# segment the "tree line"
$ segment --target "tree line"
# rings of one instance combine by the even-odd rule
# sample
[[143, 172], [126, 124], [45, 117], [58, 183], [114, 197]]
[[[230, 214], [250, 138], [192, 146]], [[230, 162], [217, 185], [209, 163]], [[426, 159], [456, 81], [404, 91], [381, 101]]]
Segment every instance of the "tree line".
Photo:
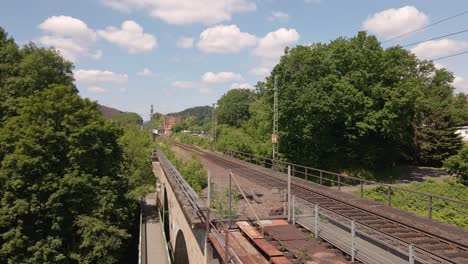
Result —
[[466, 156], [466, 150], [460, 151], [463, 145], [460, 137], [454, 133], [457, 127], [468, 122], [468, 96], [462, 93], [455, 94], [453, 85], [454, 75], [445, 69], [437, 69], [431, 61], [421, 60], [409, 51], [398, 46], [384, 49], [374, 36], [359, 32], [356, 36], [349, 38], [339, 38], [328, 43], [316, 43], [311, 45], [285, 49], [285, 53], [264, 82], [258, 82], [255, 90], [232, 89], [219, 99], [216, 111], [218, 125], [216, 147], [237, 150], [271, 157], [271, 137], [273, 113], [274, 75], [278, 79], [279, 117], [279, 144], [280, 158], [300, 164], [337, 171], [342, 171], [371, 178], [375, 177], [376, 172], [391, 171], [399, 165], [408, 164], [440, 167], [447, 158], [452, 157], [446, 165], [453, 168], [453, 172], [468, 177], [467, 162], [456, 156], [458, 152]]
[[73, 64], [65, 59], [54, 49], [37, 48], [32, 42], [20, 48], [4, 30], [0, 27], [0, 263], [133, 263], [136, 258], [135, 231], [138, 235], [139, 200], [153, 188], [154, 182], [149, 158], [152, 146], [147, 133], [124, 118], [117, 123], [104, 119], [96, 103], [80, 97], [73, 78]]

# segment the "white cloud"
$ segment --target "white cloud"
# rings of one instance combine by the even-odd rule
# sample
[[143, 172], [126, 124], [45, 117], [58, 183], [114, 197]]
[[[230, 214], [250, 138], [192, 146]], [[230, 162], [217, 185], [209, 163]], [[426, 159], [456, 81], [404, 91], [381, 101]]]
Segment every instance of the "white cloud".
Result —
[[128, 20], [123, 22], [120, 29], [115, 27], [108, 27], [104, 30], [99, 30], [98, 34], [109, 42], [115, 44], [119, 46], [127, 49], [131, 54], [149, 51], [157, 47], [157, 40], [155, 36], [147, 33], [143, 33], [143, 29], [138, 23]]
[[231, 89], [241, 89], [254, 90], [255, 88], [255, 87], [247, 83], [233, 83], [230, 88]]
[[177, 41], [176, 45], [180, 48], [188, 49], [193, 47], [194, 40], [193, 38], [185, 37], [180, 37]]
[[41, 45], [54, 47], [67, 59], [76, 62], [82, 56], [90, 57], [97, 60], [102, 57], [102, 50], [92, 51], [90, 47], [97, 39], [97, 35], [95, 31], [91, 29], [81, 20], [68, 16], [53, 16], [48, 18], [37, 27], [47, 34], [41, 37], [37, 40]]
[[266, 67], [256, 67], [252, 69], [251, 68], [250, 73], [253, 75], [260, 77], [265, 77], [269, 75], [271, 70], [270, 68]]
[[268, 59], [278, 59], [284, 52], [284, 47], [292, 45], [298, 41], [300, 37], [299, 33], [294, 29], [289, 29], [281, 28], [273, 32], [268, 33], [266, 36], [259, 40], [258, 44], [254, 51], [254, 55]]
[[232, 53], [239, 52], [243, 48], [255, 45], [256, 41], [257, 41], [255, 36], [248, 33], [242, 32], [240, 30], [236, 25], [219, 25], [207, 29], [203, 31], [200, 35], [200, 39], [198, 43], [198, 48], [205, 52], [220, 53]]
[[267, 18], [267, 20], [272, 21], [285, 22], [289, 20], [289, 15], [287, 13], [279, 11], [273, 11], [271, 15]]
[[98, 86], [91, 86], [87, 88], [87, 92], [95, 94], [100, 94], [109, 93], [110, 91], [109, 89]]
[[322, 1], [320, 0], [304, 0], [305, 3], [312, 4], [310, 3], [314, 4], [318, 4]]
[[96, 33], [92, 30], [82, 21], [78, 19], [68, 16], [53, 16], [46, 19], [45, 21], [38, 25], [38, 28], [48, 33], [65, 37], [69, 37], [82, 42], [92, 42], [96, 41]]
[[74, 71], [74, 76], [77, 82], [93, 84], [100, 83], [126, 83], [128, 80], [128, 75], [126, 74], [118, 74], [111, 71], [91, 70], [76, 70], [78, 71]]
[[170, 24], [189, 24], [199, 22], [206, 24], [214, 24], [224, 21], [231, 20], [233, 14], [238, 13], [252, 11], [256, 10], [256, 3], [252, 0], [176, 0], [178, 1], [170, 0], [101, 0], [102, 3], [115, 9], [128, 13], [134, 10], [138, 10], [142, 9], [147, 10], [150, 16], [157, 17]]
[[455, 88], [455, 93], [459, 93], [462, 92], [466, 94], [468, 94], [468, 81], [463, 78], [459, 76], [455, 76], [455, 78], [453, 84]]
[[428, 16], [423, 13], [413, 6], [405, 6], [398, 9], [388, 9], [374, 14], [368, 17], [363, 23], [362, 28], [368, 31], [381, 36], [387, 39], [402, 34], [412, 31], [427, 25], [429, 22]]
[[206, 93], [204, 94], [211, 93], [212, 91], [212, 89], [204, 84], [199, 82], [185, 81], [175, 81], [171, 83], [171, 86], [175, 88], [190, 89], [194, 89], [200, 92], [201, 93]]
[[462, 41], [447, 39], [440, 39], [442, 40], [437, 40], [425, 42], [419, 44], [410, 50], [419, 57], [423, 59], [428, 59], [448, 55], [459, 52], [467, 48], [468, 48], [468, 41]]
[[232, 72], [216, 72], [218, 73], [210, 72], [206, 72], [202, 77], [203, 82], [210, 83], [219, 83], [228, 82], [239, 81], [243, 81], [244, 79], [241, 74], [236, 73]]
[[148, 68], [144, 68], [144, 69], [137, 73], [137, 75], [142, 76], [149, 77], [154, 75], [154, 73]]

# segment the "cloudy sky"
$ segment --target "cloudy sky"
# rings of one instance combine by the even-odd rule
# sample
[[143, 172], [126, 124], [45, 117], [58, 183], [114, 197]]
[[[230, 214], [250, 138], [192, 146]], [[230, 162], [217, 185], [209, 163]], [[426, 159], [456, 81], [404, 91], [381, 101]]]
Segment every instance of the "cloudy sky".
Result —
[[[151, 103], [158, 112], [178, 111], [191, 106], [211, 104], [232, 87], [251, 88], [258, 80], [263, 80], [277, 62], [285, 47], [318, 42], [327, 42], [341, 36], [350, 37], [362, 29], [378, 36], [385, 47], [404, 45], [463, 30], [468, 29], [468, 13], [402, 38], [389, 41], [393, 37], [425, 26], [468, 10], [468, 3], [464, 0], [418, 0], [398, 1], [354, 0], [124, 0], [83, 0], [79, 1], [59, 0], [16, 0], [3, 3], [0, 12], [0, 25], [21, 44], [32, 41], [41, 46], [54, 46], [67, 58], [75, 63], [75, 78], [81, 95], [122, 110], [138, 112], [147, 118]], [[421, 58], [432, 59], [468, 50], [468, 32], [408, 47]], [[468, 54], [437, 61], [438, 67], [446, 67], [456, 75], [455, 84], [457, 91], [468, 92]]]

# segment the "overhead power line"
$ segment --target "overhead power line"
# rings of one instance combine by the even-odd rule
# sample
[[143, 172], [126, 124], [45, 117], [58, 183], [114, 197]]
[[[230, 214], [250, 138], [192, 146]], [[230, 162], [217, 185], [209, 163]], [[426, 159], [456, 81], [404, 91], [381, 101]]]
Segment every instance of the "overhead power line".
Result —
[[450, 36], [451, 36], [463, 33], [468, 32], [468, 29], [466, 29], [461, 31], [455, 32], [441, 36], [440, 36], [425, 40], [412, 43], [404, 45], [401, 47], [406, 47], [415, 45], [426, 42], [443, 38]]
[[400, 35], [394, 37], [390, 39], [386, 40], [381, 43], [384, 43], [389, 42], [402, 37], [409, 35], [422, 30], [436, 25], [452, 19], [457, 17], [468, 13], [468, 11], [464, 11], [453, 16], [440, 20], [426, 26], [416, 29]]
[[430, 60], [432, 61], [440, 60], [444, 59], [457, 56], [465, 54], [468, 54], [468, 51], [466, 51], [458, 53], [445, 56], [440, 57], [433, 59]]

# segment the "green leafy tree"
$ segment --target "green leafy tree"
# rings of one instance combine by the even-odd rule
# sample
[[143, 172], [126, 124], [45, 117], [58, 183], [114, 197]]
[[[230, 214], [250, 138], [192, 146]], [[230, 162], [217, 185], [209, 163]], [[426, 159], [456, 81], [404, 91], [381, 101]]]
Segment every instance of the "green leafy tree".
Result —
[[249, 90], [241, 89], [234, 89], [231, 90], [220, 98], [217, 103], [218, 107], [216, 110], [216, 114], [218, 122], [222, 124], [226, 124], [231, 126], [240, 127], [243, 122], [249, 119], [250, 115], [249, 107], [253, 97], [255, 99], [255, 93]]
[[[129, 202], [125, 197], [125, 193], [128, 188], [126, 179], [119, 176], [119, 170], [123, 152], [117, 142], [120, 132], [113, 126], [105, 122], [98, 111], [96, 104], [80, 98], [73, 87], [54, 85], [45, 90], [35, 92], [32, 96], [18, 99], [18, 108], [16, 116], [8, 118], [0, 130], [0, 171], [1, 193], [0, 226], [0, 263], [44, 263], [69, 262], [78, 255], [94, 258], [81, 251], [81, 244], [86, 238], [77, 230], [77, 220], [84, 216], [94, 217], [117, 229], [127, 230], [132, 214]], [[111, 247], [102, 249], [107, 251], [107, 255], [119, 256], [122, 252]]]
[[[304, 164], [333, 169], [346, 169], [361, 168], [373, 170], [391, 167], [402, 159], [412, 160], [414, 156], [415, 123], [419, 125], [415, 118], [419, 113], [418, 103], [420, 99], [431, 93], [442, 93], [447, 97], [451, 97], [450, 76], [442, 76], [444, 72], [436, 72], [432, 63], [418, 60], [415, 55], [400, 47], [383, 49], [376, 38], [361, 31], [357, 36], [350, 38], [339, 38], [327, 44], [317, 43], [310, 46], [298, 46], [292, 49], [286, 49], [286, 53], [267, 79], [266, 88], [262, 93], [271, 107], [273, 103], [273, 76], [277, 75], [279, 84], [279, 97], [280, 151], [289, 160]], [[432, 91], [426, 93], [427, 88]]]
[[155, 183], [155, 178], [152, 172], [152, 167], [150, 158], [153, 148], [153, 143], [147, 133], [138, 126], [134, 125], [123, 126], [123, 134], [119, 139], [119, 143], [123, 151], [122, 174], [128, 177], [129, 191], [128, 196], [136, 200], [140, 200], [148, 193], [153, 191]]
[[117, 263], [123, 261], [129, 244], [134, 221], [138, 212], [138, 200], [154, 183], [150, 179], [148, 159], [150, 151], [147, 134], [144, 140], [137, 128], [122, 131], [115, 123], [105, 121], [96, 103], [80, 98], [73, 83], [72, 71], [73, 65], [61, 57], [55, 50], [38, 48], [31, 43], [20, 50], [11, 38], [0, 27], [0, 226], [0, 263]]

